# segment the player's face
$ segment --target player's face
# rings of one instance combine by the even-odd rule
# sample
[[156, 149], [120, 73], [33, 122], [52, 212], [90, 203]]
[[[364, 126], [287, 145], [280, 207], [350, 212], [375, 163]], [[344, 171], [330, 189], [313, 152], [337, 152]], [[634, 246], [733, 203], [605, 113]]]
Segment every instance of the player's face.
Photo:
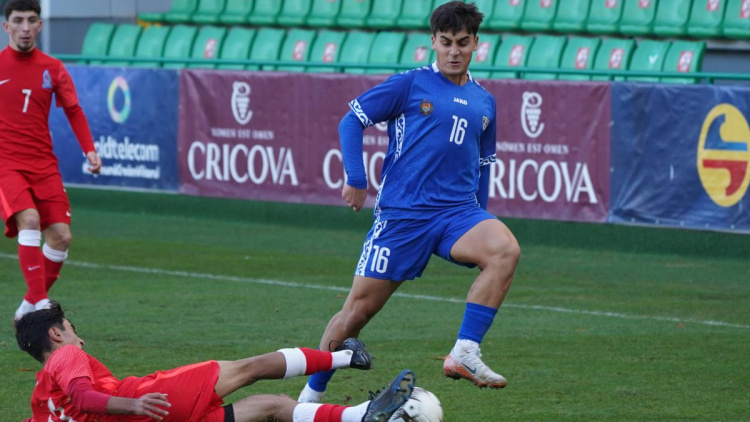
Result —
[[458, 84], [462, 84], [472, 58], [473, 52], [477, 49], [478, 37], [467, 32], [466, 29], [463, 29], [457, 33], [447, 32], [438, 32], [432, 36], [432, 47], [436, 52], [438, 69], [450, 80]]
[[82, 349], [85, 343], [81, 338], [79, 338], [75, 330], [75, 328], [67, 319], [63, 319], [63, 325], [64, 329], [61, 333], [63, 340], [63, 345], [73, 345]]
[[9, 17], [8, 21], [3, 23], [3, 27], [9, 36], [9, 44], [11, 48], [17, 51], [26, 52], [31, 51], [35, 46], [36, 40], [42, 26], [42, 22], [38, 15], [32, 11], [13, 11]]

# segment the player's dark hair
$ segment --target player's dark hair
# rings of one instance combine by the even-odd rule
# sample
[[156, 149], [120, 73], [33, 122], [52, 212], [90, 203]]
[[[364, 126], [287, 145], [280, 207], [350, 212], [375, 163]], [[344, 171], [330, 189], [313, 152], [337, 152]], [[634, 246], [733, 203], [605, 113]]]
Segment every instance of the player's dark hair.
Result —
[[483, 19], [484, 15], [480, 12], [475, 3], [464, 3], [461, 1], [453, 1], [444, 4], [436, 8], [433, 12], [430, 18], [430, 24], [433, 35], [439, 32], [450, 32], [454, 34], [464, 29], [470, 34], [477, 35], [479, 27]]
[[6, 20], [7, 21], [13, 11], [17, 11], [21, 12], [26, 11], [32, 11], [41, 16], [41, 8], [38, 0], [11, 0], [4, 6], [4, 12]]
[[63, 323], [65, 316], [60, 304], [54, 301], [50, 301], [49, 305], [49, 309], [44, 309], [31, 312], [23, 316], [20, 320], [16, 322], [16, 338], [19, 348], [32, 356], [33, 358], [42, 363], [44, 362], [43, 357], [44, 353], [52, 350], [52, 343], [49, 337], [48, 332], [50, 328], [55, 327], [65, 330]]

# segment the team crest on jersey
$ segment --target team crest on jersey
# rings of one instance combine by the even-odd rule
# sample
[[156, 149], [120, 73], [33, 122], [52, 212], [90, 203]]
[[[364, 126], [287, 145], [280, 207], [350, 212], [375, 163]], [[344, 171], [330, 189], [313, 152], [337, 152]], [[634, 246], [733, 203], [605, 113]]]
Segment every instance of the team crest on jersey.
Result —
[[489, 124], [489, 118], [487, 116], [483, 116], [483, 131], [486, 130]]
[[53, 89], [51, 76], [48, 70], [44, 70], [43, 76], [42, 89]]
[[433, 103], [426, 99], [421, 102], [420, 107], [420, 112], [425, 116], [426, 116], [430, 115], [433, 111]]

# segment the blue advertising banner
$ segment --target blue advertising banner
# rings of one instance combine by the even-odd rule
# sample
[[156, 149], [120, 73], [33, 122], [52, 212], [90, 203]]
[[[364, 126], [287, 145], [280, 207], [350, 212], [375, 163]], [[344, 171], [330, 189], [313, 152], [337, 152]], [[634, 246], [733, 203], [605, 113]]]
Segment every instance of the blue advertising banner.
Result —
[[176, 191], [179, 185], [177, 170], [177, 142], [178, 73], [172, 70], [105, 67], [70, 66], [68, 70], [76, 86], [80, 105], [86, 114], [97, 150], [104, 162], [100, 175], [94, 175], [87, 171], [87, 162], [62, 110], [57, 108], [51, 111], [50, 126], [55, 153], [59, 160], [60, 169], [65, 183]]
[[738, 87], [700, 86], [675, 86], [615, 83], [612, 88], [612, 115], [613, 119], [611, 155], [612, 165], [611, 211], [609, 221], [623, 223], [650, 224], [702, 229], [750, 232], [750, 195], [747, 190], [750, 180], [750, 89]]

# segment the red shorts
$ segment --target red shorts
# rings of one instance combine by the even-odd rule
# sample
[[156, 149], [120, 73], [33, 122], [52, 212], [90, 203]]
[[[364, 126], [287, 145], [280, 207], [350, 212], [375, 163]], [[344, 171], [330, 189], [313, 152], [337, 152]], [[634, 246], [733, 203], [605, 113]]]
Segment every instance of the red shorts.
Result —
[[0, 171], [0, 216], [5, 224], [5, 235], [10, 238], [17, 237], [18, 229], [13, 216], [19, 212], [28, 209], [36, 209], [40, 216], [40, 223], [42, 231], [54, 223], [64, 223], [70, 225], [71, 217], [69, 201], [62, 182], [59, 172], [40, 174], [9, 170], [11, 171]]
[[[164, 418], [164, 422], [223, 422], [224, 416], [223, 400], [215, 393], [215, 388], [219, 375], [219, 364], [215, 361], [210, 361], [159, 372], [141, 378], [131, 377], [125, 378], [118, 387], [114, 395], [122, 397], [137, 398], [149, 393], [161, 393], [166, 394], [171, 406], [168, 410], [170, 414]], [[150, 417], [138, 416], [109, 415], [100, 419], [101, 422], [124, 422], [154, 422]]]

